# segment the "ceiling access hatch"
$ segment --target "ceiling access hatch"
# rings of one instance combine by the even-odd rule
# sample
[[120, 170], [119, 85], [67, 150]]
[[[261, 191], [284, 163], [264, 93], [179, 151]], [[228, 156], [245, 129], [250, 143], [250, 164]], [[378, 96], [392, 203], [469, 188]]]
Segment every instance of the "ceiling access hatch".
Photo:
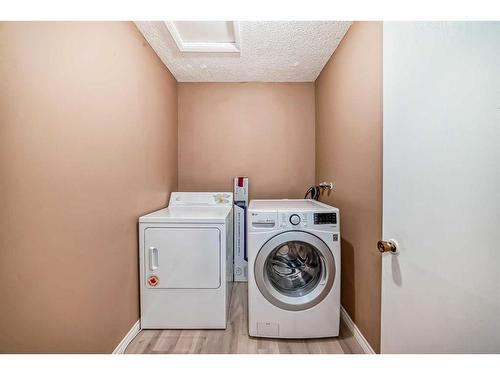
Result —
[[180, 52], [215, 53], [239, 53], [240, 49], [238, 22], [234, 21], [165, 21], [167, 28], [175, 42]]

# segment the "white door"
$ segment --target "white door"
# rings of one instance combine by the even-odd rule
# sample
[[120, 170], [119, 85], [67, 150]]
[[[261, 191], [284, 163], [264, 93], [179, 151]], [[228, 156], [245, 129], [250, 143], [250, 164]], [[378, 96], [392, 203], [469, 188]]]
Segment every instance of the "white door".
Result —
[[[219, 288], [221, 283], [220, 271], [221, 259], [221, 236], [219, 228], [209, 227], [158, 227], [146, 228], [144, 233], [145, 243], [145, 266], [146, 284], [148, 288], [160, 289], [164, 288], [173, 289], [210, 289]], [[152, 286], [148, 280], [153, 277], [157, 280]]]
[[382, 306], [381, 353], [500, 353], [500, 22], [409, 22], [405, 23], [384, 23], [384, 96], [383, 235], [385, 240], [395, 239], [399, 245], [400, 254], [384, 253], [382, 263]]

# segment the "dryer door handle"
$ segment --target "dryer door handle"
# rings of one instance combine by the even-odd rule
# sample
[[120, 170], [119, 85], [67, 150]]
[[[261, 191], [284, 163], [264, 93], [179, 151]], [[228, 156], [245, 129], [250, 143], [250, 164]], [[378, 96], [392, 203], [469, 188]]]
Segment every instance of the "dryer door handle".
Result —
[[149, 256], [150, 256], [149, 260], [150, 270], [156, 270], [158, 267], [158, 249], [155, 247], [150, 247], [149, 250]]

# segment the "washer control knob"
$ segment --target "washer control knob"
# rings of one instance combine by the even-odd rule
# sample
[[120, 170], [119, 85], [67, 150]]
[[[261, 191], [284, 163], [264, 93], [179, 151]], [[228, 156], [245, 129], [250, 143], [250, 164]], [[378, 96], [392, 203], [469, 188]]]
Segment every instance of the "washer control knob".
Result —
[[300, 217], [296, 214], [294, 214], [290, 216], [289, 220], [292, 225], [298, 225], [301, 221]]

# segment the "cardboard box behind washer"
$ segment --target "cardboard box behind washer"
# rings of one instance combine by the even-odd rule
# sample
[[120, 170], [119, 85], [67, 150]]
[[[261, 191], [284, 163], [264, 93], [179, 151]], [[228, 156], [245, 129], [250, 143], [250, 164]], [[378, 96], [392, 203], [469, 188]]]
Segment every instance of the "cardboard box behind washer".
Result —
[[234, 178], [234, 258], [234, 282], [248, 282], [248, 262], [246, 244], [246, 213], [249, 201], [248, 200], [248, 177], [243, 176]]

